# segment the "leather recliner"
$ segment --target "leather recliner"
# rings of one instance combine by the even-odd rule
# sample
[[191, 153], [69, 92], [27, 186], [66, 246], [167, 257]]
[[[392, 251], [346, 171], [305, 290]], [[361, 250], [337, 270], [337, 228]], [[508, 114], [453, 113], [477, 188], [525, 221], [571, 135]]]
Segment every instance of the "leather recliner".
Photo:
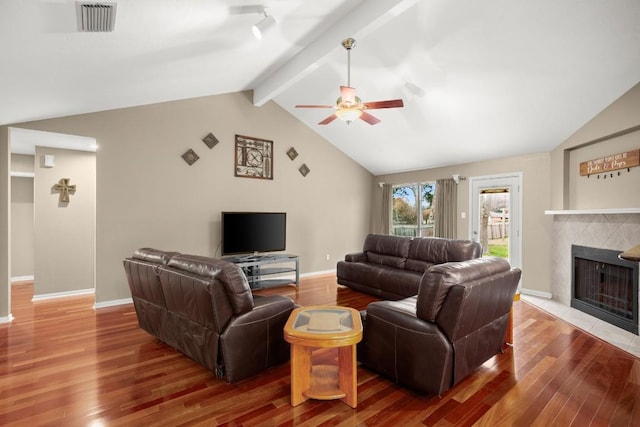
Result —
[[289, 346], [284, 339], [282, 329], [295, 305], [291, 299], [283, 296], [253, 296], [242, 269], [233, 264], [219, 259], [144, 248], [136, 251], [131, 258], [126, 258], [123, 262], [139, 324], [141, 328], [215, 373], [218, 377], [230, 382], [235, 382], [254, 375], [271, 366], [285, 362], [289, 359]]
[[459, 262], [453, 262], [432, 266], [422, 277], [417, 295], [398, 301], [382, 301], [370, 303], [362, 315], [364, 327], [364, 337], [358, 348], [358, 359], [367, 367], [415, 390], [438, 395], [457, 384], [474, 370], [502, 349], [513, 300], [521, 275], [521, 270], [511, 267], [508, 261], [495, 257], [486, 257]]

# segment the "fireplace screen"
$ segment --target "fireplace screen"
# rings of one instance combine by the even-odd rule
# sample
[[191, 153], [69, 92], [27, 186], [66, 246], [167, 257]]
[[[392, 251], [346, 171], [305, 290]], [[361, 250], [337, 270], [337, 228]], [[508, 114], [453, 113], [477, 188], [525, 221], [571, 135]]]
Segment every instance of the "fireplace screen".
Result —
[[573, 282], [571, 306], [634, 333], [638, 335], [638, 264], [622, 260], [617, 257], [619, 251], [608, 250], [572, 245], [573, 271]]

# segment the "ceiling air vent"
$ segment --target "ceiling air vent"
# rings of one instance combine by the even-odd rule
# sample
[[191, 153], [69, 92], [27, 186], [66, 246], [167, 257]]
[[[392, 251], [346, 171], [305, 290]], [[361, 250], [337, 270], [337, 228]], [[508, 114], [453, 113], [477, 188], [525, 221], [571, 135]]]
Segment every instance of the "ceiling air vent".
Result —
[[114, 30], [117, 4], [115, 3], [94, 3], [76, 2], [77, 8], [78, 29], [82, 32], [110, 32]]

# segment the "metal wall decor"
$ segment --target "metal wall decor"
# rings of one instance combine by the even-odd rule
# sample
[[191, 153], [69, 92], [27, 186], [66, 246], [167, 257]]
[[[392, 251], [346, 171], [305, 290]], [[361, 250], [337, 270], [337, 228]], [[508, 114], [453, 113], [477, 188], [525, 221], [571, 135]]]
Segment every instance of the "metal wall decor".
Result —
[[235, 172], [235, 176], [264, 179], [273, 179], [273, 141], [239, 135], [235, 135], [235, 158], [234, 162]]
[[291, 147], [287, 152], [288, 157], [293, 161], [298, 155], [298, 154], [294, 147]]
[[193, 149], [189, 149], [189, 150], [184, 153], [183, 153], [182, 157], [189, 166], [193, 165], [199, 158], [199, 157], [195, 152]]
[[60, 192], [59, 197], [59, 202], [64, 203], [68, 203], [70, 200], [69, 195], [75, 193], [76, 189], [76, 185], [69, 185], [70, 178], [61, 178], [58, 183], [53, 186], [54, 190]]
[[209, 133], [202, 139], [209, 149], [211, 149], [220, 141], [211, 133]]
[[301, 176], [306, 177], [310, 170], [306, 164], [303, 164], [299, 169], [299, 172], [303, 175]]

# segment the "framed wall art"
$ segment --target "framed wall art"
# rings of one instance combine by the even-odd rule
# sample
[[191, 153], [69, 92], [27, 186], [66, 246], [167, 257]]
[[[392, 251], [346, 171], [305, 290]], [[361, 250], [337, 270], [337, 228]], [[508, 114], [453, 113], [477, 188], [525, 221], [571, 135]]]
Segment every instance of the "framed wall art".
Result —
[[235, 176], [264, 179], [273, 179], [273, 141], [239, 135], [235, 135]]

